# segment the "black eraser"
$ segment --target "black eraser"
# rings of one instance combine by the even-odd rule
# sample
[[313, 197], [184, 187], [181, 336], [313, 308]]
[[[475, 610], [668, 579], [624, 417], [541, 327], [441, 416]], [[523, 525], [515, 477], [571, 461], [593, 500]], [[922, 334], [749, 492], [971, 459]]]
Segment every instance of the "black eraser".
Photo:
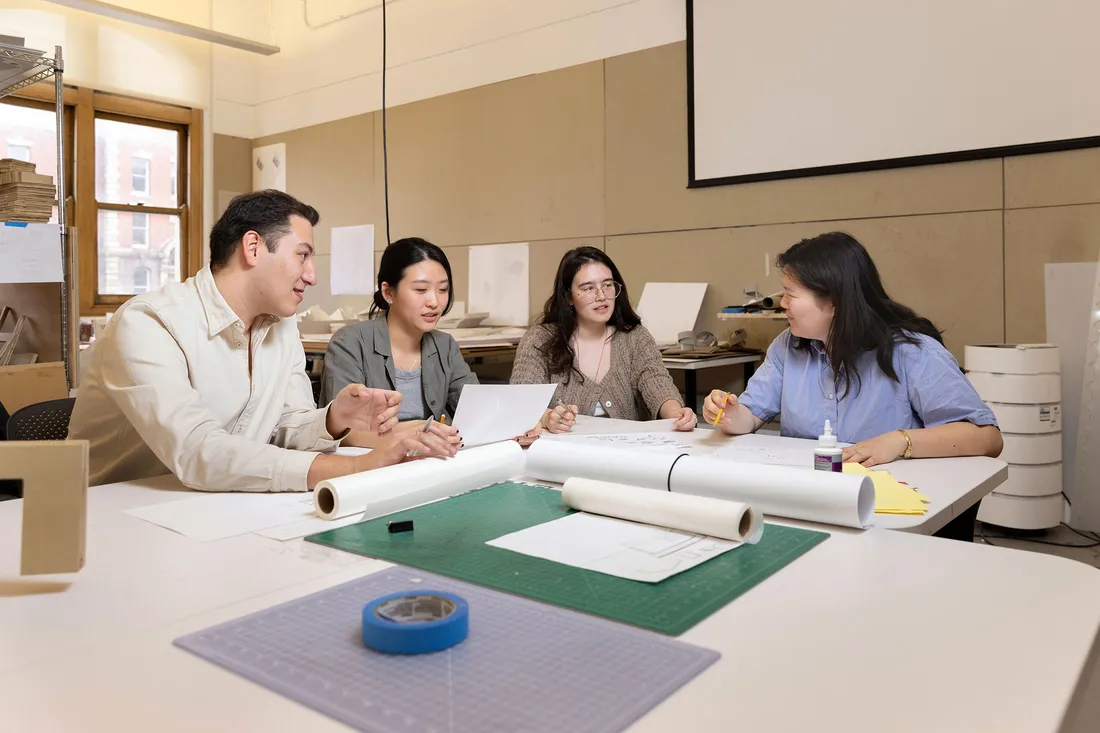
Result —
[[414, 527], [412, 520], [404, 520], [402, 521], [397, 521], [389, 522], [387, 526], [390, 533], [394, 533], [412, 531]]

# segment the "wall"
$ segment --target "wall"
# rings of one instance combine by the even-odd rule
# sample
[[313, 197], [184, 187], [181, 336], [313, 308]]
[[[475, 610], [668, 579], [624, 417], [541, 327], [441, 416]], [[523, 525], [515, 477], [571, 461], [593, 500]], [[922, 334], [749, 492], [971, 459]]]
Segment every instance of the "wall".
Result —
[[[456, 271], [456, 297], [464, 300], [468, 245], [529, 240], [532, 246], [531, 305], [541, 304], [561, 252], [582, 243], [602, 246], [616, 260], [637, 299], [645, 280], [707, 280], [710, 284], [699, 326], [720, 332], [728, 326], [715, 317], [720, 306], [740, 301], [744, 286], [775, 287], [778, 274], [766, 264], [797, 239], [832, 229], [847, 229], [868, 245], [892, 294], [943, 327], [948, 347], [960, 358], [965, 343], [1044, 340], [1043, 262], [1097, 260], [1100, 249], [1100, 149], [694, 190], [686, 188], [685, 44], [679, 43], [396, 107], [388, 115], [391, 209], [394, 238], [416, 233], [447, 247]], [[326, 296], [328, 226], [371, 222], [380, 226], [376, 247], [382, 249], [381, 126], [377, 112], [255, 140], [253, 144], [288, 143], [288, 189], [319, 207], [323, 220], [317, 234], [321, 285], [307, 296], [326, 307], [365, 305], [365, 300]], [[751, 329], [756, 345], [764, 345], [780, 327], [757, 322]]]

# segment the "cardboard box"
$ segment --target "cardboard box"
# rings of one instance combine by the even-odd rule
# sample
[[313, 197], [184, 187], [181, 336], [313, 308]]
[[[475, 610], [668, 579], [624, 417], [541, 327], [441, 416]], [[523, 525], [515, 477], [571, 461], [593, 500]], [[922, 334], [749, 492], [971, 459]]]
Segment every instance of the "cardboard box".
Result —
[[48, 362], [39, 364], [19, 365], [0, 367], [0, 402], [10, 414], [23, 407], [40, 402], [56, 399], [63, 399], [69, 396], [65, 374], [64, 364], [60, 362]]

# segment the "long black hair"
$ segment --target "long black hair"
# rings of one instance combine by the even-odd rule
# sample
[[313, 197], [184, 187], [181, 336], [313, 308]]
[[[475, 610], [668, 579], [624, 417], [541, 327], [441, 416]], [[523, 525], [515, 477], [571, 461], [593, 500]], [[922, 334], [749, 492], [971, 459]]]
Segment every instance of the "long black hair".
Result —
[[[879, 368], [892, 379], [900, 381], [893, 365], [893, 354], [896, 343], [919, 344], [916, 334], [922, 334], [943, 343], [941, 332], [929, 319], [920, 316], [911, 309], [893, 300], [887, 295], [873, 260], [860, 242], [845, 232], [831, 232], [800, 241], [778, 256], [776, 265], [786, 274], [820, 298], [829, 300], [835, 309], [825, 349], [842, 395], [847, 393], [854, 380], [858, 392], [861, 380], [857, 363], [864, 353], [874, 351]], [[810, 343], [804, 339], [796, 339], [795, 347], [808, 348]]]
[[[450, 264], [442, 248], [424, 239], [417, 237], [409, 237], [392, 242], [384, 251], [380, 264], [377, 277], [377, 286], [369, 313], [370, 318], [389, 310], [390, 304], [385, 300], [382, 290], [383, 282], [395, 289], [404, 277], [407, 268], [426, 260], [432, 260], [440, 263], [445, 271], [453, 294], [453, 278]], [[454, 297], [448, 297], [448, 302], [441, 315], [445, 316], [451, 309]]]
[[583, 246], [571, 250], [562, 257], [555, 276], [553, 291], [545, 304], [539, 323], [550, 331], [550, 338], [541, 349], [548, 362], [550, 373], [569, 375], [575, 371], [583, 380], [583, 375], [574, 366], [575, 354], [571, 341], [577, 327], [576, 313], [571, 301], [573, 281], [578, 271], [586, 265], [596, 263], [604, 265], [610, 270], [613, 280], [622, 287], [615, 300], [613, 311], [609, 323], [621, 332], [629, 332], [642, 322], [631, 306], [625, 282], [615, 264], [602, 250], [589, 246]]

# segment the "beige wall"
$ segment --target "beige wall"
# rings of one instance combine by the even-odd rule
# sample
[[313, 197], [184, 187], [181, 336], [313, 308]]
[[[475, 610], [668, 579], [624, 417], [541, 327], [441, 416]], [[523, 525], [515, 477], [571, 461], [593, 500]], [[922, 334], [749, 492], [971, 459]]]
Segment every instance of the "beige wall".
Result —
[[[448, 248], [455, 269], [457, 298], [465, 299], [467, 246], [487, 243], [531, 241], [531, 312], [537, 314], [561, 252], [582, 242], [604, 247], [619, 265], [637, 298], [646, 279], [705, 280], [711, 284], [699, 325], [722, 333], [730, 326], [714, 316], [721, 306], [738, 302], [744, 286], [775, 286], [775, 269], [765, 276], [765, 262], [799, 238], [838, 228], [853, 232], [871, 251], [893, 296], [934, 320], [944, 330], [948, 346], [960, 358], [963, 344], [984, 341], [1038, 341], [1044, 338], [1043, 263], [1094, 260], [1100, 255], [1100, 149], [691, 190], [686, 189], [685, 45], [680, 43], [396, 107], [388, 113], [391, 216], [394, 238], [417, 233]], [[372, 222], [378, 226], [377, 251], [384, 246], [380, 115], [374, 113], [253, 141], [254, 145], [287, 142], [288, 190], [318, 207], [323, 217], [317, 236], [321, 281], [310, 297], [330, 309], [342, 305], [366, 306], [367, 299], [328, 297], [328, 227]], [[215, 177], [222, 182], [222, 168], [241, 166], [240, 145], [215, 144]], [[750, 330], [757, 345], [764, 345], [780, 326], [757, 323]]]

